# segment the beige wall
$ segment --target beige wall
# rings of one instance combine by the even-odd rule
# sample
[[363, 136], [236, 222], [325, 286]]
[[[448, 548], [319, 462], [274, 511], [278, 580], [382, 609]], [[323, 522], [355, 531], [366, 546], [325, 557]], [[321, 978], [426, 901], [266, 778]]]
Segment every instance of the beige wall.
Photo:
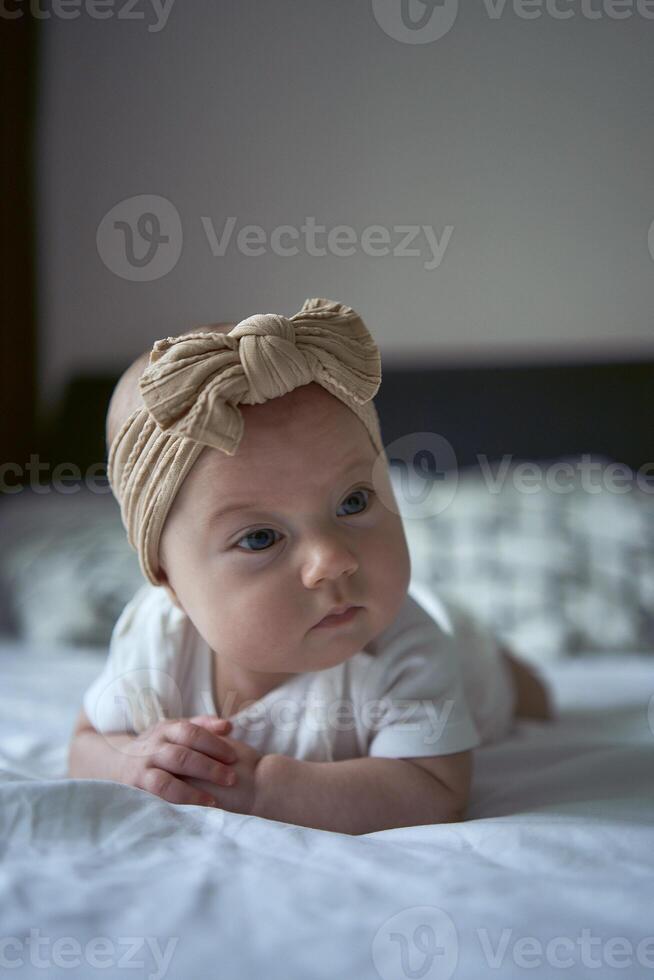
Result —
[[[118, 18], [124, 0], [116, 0], [109, 20], [95, 20], [83, 7], [77, 19], [43, 21], [39, 155], [40, 378], [44, 401], [54, 398], [70, 372], [116, 367], [156, 339], [211, 320], [236, 320], [258, 311], [296, 312], [306, 295], [338, 298], [360, 310], [387, 359], [421, 357], [469, 359], [619, 355], [653, 349], [654, 266], [647, 232], [654, 217], [654, 135], [651, 112], [654, 21], [635, 10], [629, 19], [615, 20], [607, 0], [561, 0], [556, 9], [574, 11], [568, 20], [546, 13], [529, 20], [498, 0], [462, 4], [448, 33], [430, 43], [405, 43], [382, 28], [386, 0], [175, 0], [161, 30], [150, 1], [132, 7], [144, 20]], [[164, 196], [179, 215], [181, 229], [168, 225], [171, 269], [148, 281], [132, 281], [106, 266], [125, 267], [125, 232], [113, 228], [113, 220], [135, 221], [140, 204], [104, 219], [100, 248], [95, 240], [103, 218], [117, 203], [138, 195]], [[373, 224], [385, 227], [393, 249], [404, 235], [398, 227], [426, 225], [444, 250], [439, 262], [423, 231], [413, 239], [419, 256], [371, 255], [360, 239]], [[260, 225], [267, 235], [284, 224], [298, 230], [298, 255], [283, 256], [267, 241], [260, 256], [245, 255], [234, 240], [244, 225]], [[354, 254], [314, 256], [301, 227], [309, 216], [328, 230], [346, 224], [357, 237]], [[219, 235], [229, 217], [236, 219], [233, 237], [223, 257], [212, 255], [205, 224]], [[420, 0], [410, 0], [415, 17], [426, 9]]]

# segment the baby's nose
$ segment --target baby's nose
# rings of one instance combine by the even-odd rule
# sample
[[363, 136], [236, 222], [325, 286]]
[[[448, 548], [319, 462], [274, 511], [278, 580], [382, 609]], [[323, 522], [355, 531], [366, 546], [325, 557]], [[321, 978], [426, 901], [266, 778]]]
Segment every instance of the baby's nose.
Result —
[[305, 587], [312, 588], [324, 580], [335, 580], [344, 575], [350, 576], [359, 568], [359, 561], [351, 546], [344, 539], [342, 535], [335, 532], [324, 532], [313, 535], [311, 540], [307, 545], [306, 555], [303, 566], [303, 578]]

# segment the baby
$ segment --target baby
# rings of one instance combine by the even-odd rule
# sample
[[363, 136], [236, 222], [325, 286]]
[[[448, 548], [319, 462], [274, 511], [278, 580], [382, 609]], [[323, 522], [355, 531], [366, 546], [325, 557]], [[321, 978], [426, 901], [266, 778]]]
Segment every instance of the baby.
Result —
[[126, 370], [113, 393], [108, 415], [109, 479], [147, 582], [128, 603], [115, 626], [106, 667], [87, 692], [70, 747], [69, 776], [115, 780], [146, 790], [172, 803], [204, 805], [335, 832], [358, 834], [402, 826], [462, 820], [468, 800], [474, 747], [506, 736], [516, 715], [549, 718], [549, 699], [542, 682], [461, 609], [410, 587], [410, 560], [401, 518], [382, 502], [394, 498], [386, 466], [373, 468], [384, 449], [373, 399], [381, 379], [379, 352], [363, 321], [350, 307], [323, 299], [310, 299], [295, 316], [255, 315], [237, 324], [216, 324], [160, 341]]

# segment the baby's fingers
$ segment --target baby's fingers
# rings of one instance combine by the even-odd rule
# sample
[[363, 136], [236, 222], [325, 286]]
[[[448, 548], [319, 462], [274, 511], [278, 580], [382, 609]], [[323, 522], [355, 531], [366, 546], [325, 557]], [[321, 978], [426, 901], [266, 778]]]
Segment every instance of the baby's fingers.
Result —
[[232, 722], [228, 719], [220, 718], [216, 716], [206, 715], [199, 715], [188, 719], [194, 723], [206, 727], [210, 730], [226, 734], [233, 729]]
[[226, 786], [233, 785], [235, 779], [229, 766], [188, 747], [174, 743], [168, 743], [158, 749], [152, 758], [153, 764], [170, 773], [178, 775], [193, 776], [204, 779], [210, 782]]
[[190, 720], [173, 721], [166, 729], [165, 740], [169, 742], [201, 753], [209, 757], [228, 764], [235, 762], [237, 758], [237, 754], [226, 738], [218, 734], [214, 726], [213, 730], [206, 726], [196, 724]]
[[142, 788], [153, 794], [171, 803], [185, 805], [216, 806], [215, 800], [210, 795], [193, 789], [186, 783], [164, 770], [152, 767], [148, 769], [143, 779]]

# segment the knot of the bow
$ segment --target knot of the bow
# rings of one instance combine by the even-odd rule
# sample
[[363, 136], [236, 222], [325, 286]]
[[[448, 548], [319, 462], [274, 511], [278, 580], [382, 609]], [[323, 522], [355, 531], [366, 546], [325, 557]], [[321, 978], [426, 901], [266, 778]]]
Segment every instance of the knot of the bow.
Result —
[[247, 403], [257, 404], [284, 395], [296, 387], [312, 382], [312, 374], [307, 358], [297, 346], [295, 327], [288, 318], [276, 314], [255, 314], [238, 323], [230, 332], [229, 336], [239, 341], [238, 352], [243, 370], [248, 382], [249, 391]]
[[197, 332], [158, 340], [151, 351], [150, 363], [138, 382], [145, 406], [160, 428], [233, 454], [242, 436], [243, 419], [236, 406], [240, 403], [256, 404], [284, 395], [297, 387], [316, 381], [339, 398], [361, 405], [373, 398], [382, 380], [379, 351], [363, 322], [353, 310], [333, 301], [312, 299], [306, 301], [301, 311], [290, 318], [275, 314], [257, 314], [240, 321], [229, 333]]

